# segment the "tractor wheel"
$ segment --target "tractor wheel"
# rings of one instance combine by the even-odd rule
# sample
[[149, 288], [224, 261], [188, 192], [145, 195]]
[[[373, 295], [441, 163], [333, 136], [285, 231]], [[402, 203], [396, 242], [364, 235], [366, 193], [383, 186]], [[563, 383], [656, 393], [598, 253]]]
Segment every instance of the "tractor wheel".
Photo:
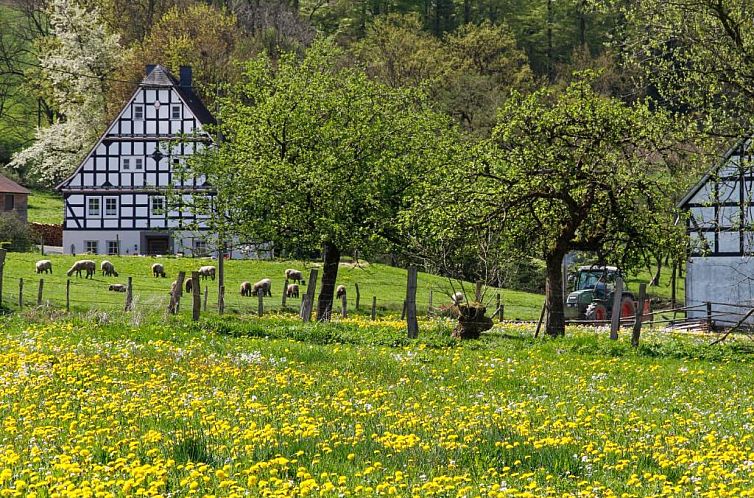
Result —
[[591, 303], [587, 308], [585, 312], [585, 319], [589, 321], [607, 321], [607, 310], [602, 303]]
[[633, 299], [629, 296], [623, 296], [620, 306], [620, 318], [622, 319], [633, 318], [636, 312], [636, 305]]

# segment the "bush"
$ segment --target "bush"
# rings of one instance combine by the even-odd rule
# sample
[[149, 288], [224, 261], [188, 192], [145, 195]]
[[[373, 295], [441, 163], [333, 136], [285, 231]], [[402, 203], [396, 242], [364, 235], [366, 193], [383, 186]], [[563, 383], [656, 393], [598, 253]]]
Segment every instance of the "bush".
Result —
[[7, 249], [11, 251], [22, 252], [27, 251], [31, 248], [33, 241], [32, 233], [28, 225], [16, 216], [2, 216], [0, 219], [0, 247]]

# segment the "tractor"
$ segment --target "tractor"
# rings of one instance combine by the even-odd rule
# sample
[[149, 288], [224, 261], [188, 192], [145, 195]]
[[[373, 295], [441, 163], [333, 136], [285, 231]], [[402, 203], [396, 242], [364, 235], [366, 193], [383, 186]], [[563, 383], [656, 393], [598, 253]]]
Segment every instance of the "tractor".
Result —
[[[622, 277], [620, 270], [612, 266], [579, 266], [577, 273], [569, 276], [569, 282], [573, 282], [574, 290], [567, 297], [565, 309], [565, 319], [604, 321], [611, 319], [613, 304], [615, 296], [615, 277]], [[636, 302], [633, 294], [624, 289], [620, 298], [620, 318], [627, 318], [634, 317], [636, 310]]]

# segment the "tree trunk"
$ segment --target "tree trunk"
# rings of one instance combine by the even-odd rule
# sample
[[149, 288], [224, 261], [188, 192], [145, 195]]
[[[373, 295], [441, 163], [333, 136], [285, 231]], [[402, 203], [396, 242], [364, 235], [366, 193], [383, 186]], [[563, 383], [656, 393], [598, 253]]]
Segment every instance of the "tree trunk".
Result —
[[565, 324], [562, 279], [563, 281], [562, 263], [565, 252], [557, 252], [559, 253], [549, 255], [545, 258], [546, 266], [546, 281], [545, 300], [547, 312], [547, 317], [545, 330], [547, 334], [553, 337], [563, 336], [565, 332]]
[[546, 30], [547, 46], [546, 50], [547, 58], [547, 73], [550, 82], [554, 82], [554, 63], [553, 40], [553, 28], [552, 30], [553, 22], [553, 0], [547, 0], [547, 23]]
[[333, 301], [340, 257], [340, 249], [331, 243], [326, 242], [323, 247], [323, 270], [320, 293], [318, 299], [317, 319], [321, 322], [329, 322], [332, 314]]
[[662, 256], [656, 256], [656, 270], [654, 275], [649, 285], [652, 286], [659, 286], [660, 284], [661, 273], [663, 264], [662, 261]]

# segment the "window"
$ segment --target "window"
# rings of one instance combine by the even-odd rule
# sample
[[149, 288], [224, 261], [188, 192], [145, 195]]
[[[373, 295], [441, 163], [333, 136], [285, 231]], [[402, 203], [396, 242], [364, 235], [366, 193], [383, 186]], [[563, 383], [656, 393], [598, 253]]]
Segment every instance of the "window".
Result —
[[98, 253], [98, 241], [94, 240], [94, 241], [90, 240], [89, 241], [85, 241], [86, 247], [86, 251], [87, 253], [96, 254]]
[[4, 207], [5, 211], [10, 211], [14, 210], [15, 206], [15, 199], [14, 194], [6, 194], [5, 196], [4, 203]]
[[165, 215], [165, 199], [162, 197], [152, 197], [152, 213], [156, 215]]
[[193, 256], [196, 257], [207, 256], [207, 248], [206, 241], [199, 239], [193, 239]]
[[100, 199], [98, 198], [89, 198], [88, 201], [88, 214], [91, 216], [99, 216], [100, 214]]
[[182, 119], [181, 118], [181, 105], [171, 105], [171, 119], [176, 120]]
[[133, 110], [133, 116], [134, 120], [140, 121], [144, 119], [144, 109], [143, 105], [134, 105]]
[[118, 212], [118, 202], [117, 198], [113, 197], [108, 197], [110, 198], [105, 198], [105, 216], [117, 216]]
[[131, 162], [130, 158], [126, 157], [124, 158], [122, 158], [122, 169], [125, 170], [130, 170]]
[[143, 158], [134, 158], [135, 169], [139, 170], [143, 169]]
[[107, 242], [107, 254], [110, 255], [118, 255], [119, 253], [119, 241], [117, 240], [114, 241], [112, 240], [108, 241]]

